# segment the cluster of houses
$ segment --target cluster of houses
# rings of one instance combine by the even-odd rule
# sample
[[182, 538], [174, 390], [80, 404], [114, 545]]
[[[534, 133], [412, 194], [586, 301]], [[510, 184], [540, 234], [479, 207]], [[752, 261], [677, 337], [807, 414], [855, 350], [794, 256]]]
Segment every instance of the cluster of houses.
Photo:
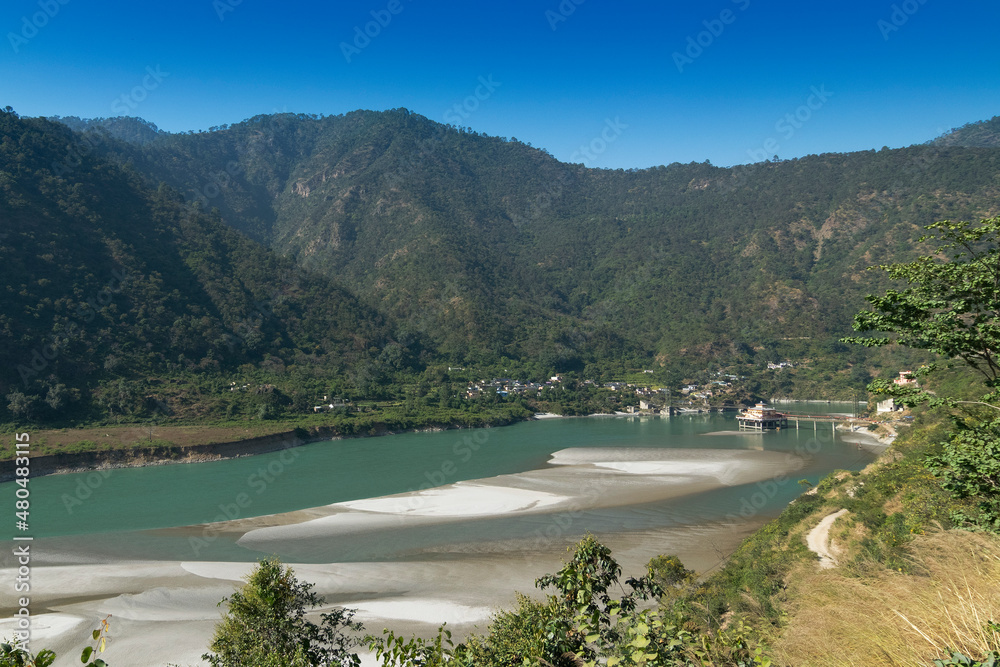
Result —
[[[490, 381], [485, 380], [469, 385], [465, 393], [465, 397], [471, 399], [477, 398], [488, 392], [494, 392], [504, 397], [532, 392], [538, 393], [550, 390], [562, 383], [562, 376], [553, 376], [546, 382], [526, 382], [510, 379], [494, 379]], [[593, 380], [586, 380], [581, 383], [586, 387], [601, 388], [624, 395], [633, 393], [640, 398], [639, 405], [639, 410], [658, 410], [665, 402], [666, 389], [656, 389], [625, 382], [608, 382], [601, 385]]]
[[529, 382], [504, 378], [502, 379], [482, 380], [467, 387], [465, 397], [471, 399], [477, 398], [491, 391], [496, 393], [503, 397], [522, 394], [529, 392], [541, 392], [552, 388], [562, 382], [562, 376], [552, 376], [549, 380], [543, 383]]
[[769, 362], [767, 366], [768, 370], [780, 370], [784, 368], [791, 368], [795, 366], [789, 361], [785, 361], [777, 363]]
[[340, 408], [347, 407], [347, 403], [351, 403], [349, 399], [335, 398], [329, 398], [327, 394], [322, 397], [323, 404], [313, 407], [314, 413], [327, 412]]

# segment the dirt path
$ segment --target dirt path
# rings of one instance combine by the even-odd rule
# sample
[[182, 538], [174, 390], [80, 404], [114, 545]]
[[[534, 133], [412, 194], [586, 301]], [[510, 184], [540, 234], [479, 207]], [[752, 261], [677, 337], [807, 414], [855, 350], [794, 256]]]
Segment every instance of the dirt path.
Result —
[[806, 541], [808, 548], [820, 557], [820, 568], [833, 568], [836, 564], [836, 560], [834, 554], [830, 551], [829, 536], [830, 531], [835, 521], [840, 517], [848, 512], [845, 508], [827, 516], [821, 520], [819, 524], [810, 531], [806, 537]]

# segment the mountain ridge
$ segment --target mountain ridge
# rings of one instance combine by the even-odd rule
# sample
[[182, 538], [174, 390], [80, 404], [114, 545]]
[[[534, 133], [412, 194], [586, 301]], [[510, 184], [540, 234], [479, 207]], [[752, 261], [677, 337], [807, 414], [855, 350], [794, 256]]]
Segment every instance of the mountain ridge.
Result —
[[[523, 143], [442, 125], [402, 109], [329, 116], [271, 114], [202, 134], [164, 134], [137, 118], [75, 132], [58, 123], [4, 113], [0, 159], [0, 207], [12, 235], [5, 248], [27, 250], [7, 266], [9, 287], [2, 307], [7, 369], [0, 389], [30, 393], [40, 413], [50, 392], [91, 397], [104, 412], [124, 409], [111, 387], [134, 382], [128, 402], [156, 393], [143, 383], [156, 374], [201, 373], [296, 378], [301, 396], [273, 398], [304, 407], [308, 393], [391, 394], [398, 373], [420, 372], [429, 364], [513, 368], [533, 378], [574, 371], [601, 378], [637, 368], [657, 368], [674, 380], [713, 367], [764, 367], [768, 361], [796, 358], [834, 386], [860, 385], [883, 361], [838, 343], [867, 294], [887, 286], [865, 268], [915, 256], [922, 225], [941, 219], [996, 216], [1000, 181], [1000, 149], [931, 145], [809, 157], [726, 168], [695, 162], [638, 170], [602, 170], [567, 164]], [[141, 277], [125, 291], [127, 298], [94, 307], [97, 336], [73, 342], [52, 361], [34, 357], [110, 279], [110, 269]], [[25, 357], [43, 367], [26, 382], [14, 371]], [[795, 383], [776, 376], [771, 390], [788, 396]]]

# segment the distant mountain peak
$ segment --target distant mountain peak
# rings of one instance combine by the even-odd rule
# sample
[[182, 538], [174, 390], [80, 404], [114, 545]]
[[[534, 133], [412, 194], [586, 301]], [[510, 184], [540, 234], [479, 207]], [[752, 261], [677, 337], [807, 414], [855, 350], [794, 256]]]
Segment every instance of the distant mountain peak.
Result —
[[930, 145], [945, 147], [993, 148], [1000, 147], [1000, 116], [995, 116], [988, 120], [973, 122], [951, 130], [930, 142]]
[[119, 116], [115, 117], [84, 119], [74, 116], [65, 117], [53, 116], [47, 119], [60, 123], [77, 132], [84, 132], [96, 130], [102, 130], [106, 131], [115, 138], [132, 144], [143, 145], [157, 138], [168, 133], [158, 128], [154, 123], [138, 117]]

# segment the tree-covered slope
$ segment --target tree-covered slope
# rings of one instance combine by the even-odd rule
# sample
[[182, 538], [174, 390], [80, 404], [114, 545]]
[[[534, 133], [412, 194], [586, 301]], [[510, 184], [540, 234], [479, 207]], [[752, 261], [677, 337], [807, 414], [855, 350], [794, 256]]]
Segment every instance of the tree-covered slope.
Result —
[[903, 149], [824, 155], [724, 169], [707, 164], [677, 164], [646, 170], [597, 170], [558, 162], [545, 152], [517, 142], [443, 126], [403, 109], [323, 118], [288, 114], [261, 116], [215, 132], [161, 136], [141, 146], [107, 144], [106, 149], [156, 181], [164, 180], [207, 207], [218, 207], [223, 220], [304, 266], [337, 278], [371, 306], [400, 319], [410, 330], [428, 336], [448, 359], [533, 358], [564, 370], [607, 358], [670, 359], [775, 347], [788, 339], [833, 340], [844, 334], [870, 283], [865, 267], [910, 253], [920, 226], [944, 218], [976, 218], [996, 213], [1000, 150], [930, 145]]
[[932, 141], [931, 145], [944, 146], [984, 147], [991, 148], [1000, 147], [1000, 116], [995, 116], [991, 119], [966, 124], [961, 127], [952, 130]]
[[[227, 372], [246, 364], [279, 369], [296, 365], [335, 373], [351, 368], [389, 340], [385, 320], [333, 281], [310, 274], [223, 224], [218, 217], [194, 210], [167, 185], [152, 191], [128, 169], [100, 158], [63, 125], [0, 112], [0, 273], [4, 287], [0, 295], [0, 395], [24, 394], [25, 411], [57, 413], [96, 399], [108, 408], [118, 399], [109, 388], [117, 381], [130, 382], [173, 374]], [[122, 411], [142, 403], [142, 382], [127, 392]]]

